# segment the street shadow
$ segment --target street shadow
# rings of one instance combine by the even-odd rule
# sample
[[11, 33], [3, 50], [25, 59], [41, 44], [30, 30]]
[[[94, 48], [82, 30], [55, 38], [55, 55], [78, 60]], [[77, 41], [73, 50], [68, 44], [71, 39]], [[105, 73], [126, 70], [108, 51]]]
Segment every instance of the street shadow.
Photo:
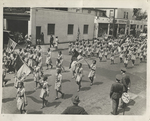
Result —
[[43, 114], [43, 111], [32, 111], [30, 112], [29, 110], [27, 114]]
[[111, 65], [115, 65], [119, 63], [112, 63], [114, 64], [109, 64]]
[[53, 85], [48, 84], [48, 87], [51, 87]]
[[33, 101], [37, 103], [41, 103], [42, 105], [42, 100], [38, 100], [35, 98], [31, 96], [27, 96], [27, 97], [32, 99]]
[[139, 64], [134, 64], [135, 66], [139, 66]]
[[51, 102], [53, 103], [49, 102], [48, 103], [46, 107], [50, 107], [55, 106], [55, 108], [59, 106], [61, 102]]
[[132, 69], [134, 67], [125, 67], [128, 69]]
[[34, 81], [34, 79], [27, 79], [23, 82], [29, 82]]
[[89, 82], [91, 81], [85, 80], [80, 81], [83, 82]]
[[15, 97], [13, 98], [6, 98], [2, 99], [2, 103], [6, 103], [10, 101], [14, 101], [12, 100], [17, 99]]
[[130, 102], [126, 105], [128, 106], [131, 105], [132, 107], [135, 103], [135, 101], [131, 99], [130, 98]]
[[72, 97], [74, 95], [72, 94], [65, 94], [63, 99], [68, 99]]
[[67, 73], [71, 71], [68, 70], [64, 70], [66, 71], [62, 71], [62, 73]]
[[81, 91], [86, 91], [91, 89], [91, 87], [85, 87], [81, 88]]
[[129, 103], [126, 105], [125, 109], [122, 108], [118, 110], [119, 113], [123, 113], [124, 111], [127, 112], [125, 111], [130, 111], [130, 107], [127, 106], [133, 106], [135, 103], [135, 101], [131, 99]]
[[93, 85], [99, 85], [104, 83], [102, 82], [97, 82], [93, 83]]
[[45, 74], [44, 76], [48, 77], [52, 75], [50, 74]]
[[62, 83], [69, 82], [70, 82], [70, 80], [64, 79], [63, 78]]
[[118, 112], [119, 114], [124, 112], [124, 115], [126, 111], [130, 111], [130, 108], [129, 107], [125, 107], [125, 109], [119, 109]]
[[32, 94], [36, 91], [32, 90], [34, 91], [26, 91], [25, 94], [28, 95]]
[[14, 83], [10, 83], [5, 86], [5, 87], [9, 87], [14, 86]]

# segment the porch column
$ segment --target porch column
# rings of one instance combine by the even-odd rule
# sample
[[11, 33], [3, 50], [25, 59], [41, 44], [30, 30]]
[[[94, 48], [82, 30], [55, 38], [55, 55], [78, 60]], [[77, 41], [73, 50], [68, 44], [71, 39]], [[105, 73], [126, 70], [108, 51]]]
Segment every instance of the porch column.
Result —
[[7, 30], [7, 19], [3, 19], [3, 29]]
[[110, 23], [108, 23], [108, 26], [107, 35], [109, 35], [110, 27]]

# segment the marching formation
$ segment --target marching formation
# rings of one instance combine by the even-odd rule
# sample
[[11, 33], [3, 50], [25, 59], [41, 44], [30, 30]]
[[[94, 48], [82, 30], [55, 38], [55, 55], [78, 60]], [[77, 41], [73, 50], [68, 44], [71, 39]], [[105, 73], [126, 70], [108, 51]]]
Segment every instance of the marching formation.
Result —
[[[85, 40], [77, 41], [73, 43], [69, 43], [69, 48], [68, 50], [70, 55], [72, 56], [69, 68], [71, 69], [72, 74], [72, 78], [75, 78], [76, 83], [78, 87], [77, 91], [79, 92], [82, 86], [83, 71], [82, 62], [86, 62], [89, 68], [89, 75], [87, 75], [91, 84], [89, 85], [93, 86], [94, 79], [96, 76], [96, 64], [98, 64], [102, 62], [103, 61], [109, 61], [110, 59], [110, 64], [114, 64], [115, 62], [115, 58], [119, 57], [120, 59], [120, 63], [124, 63], [125, 69], [128, 65], [128, 61], [132, 61], [132, 67], [139, 58], [140, 62], [141, 62], [147, 58], [147, 43], [146, 39], [139, 39], [128, 36], [126, 38], [120, 39], [116, 39], [100, 40], [95, 38], [92, 42], [88, 40]], [[49, 96], [49, 88], [47, 79], [49, 79], [45, 76], [44, 75], [43, 64], [46, 64], [47, 70], [50, 69], [49, 67], [53, 68], [54, 66], [52, 62], [52, 53], [51, 48], [48, 48], [46, 55], [43, 52], [40, 45], [31, 47], [29, 44], [26, 48], [20, 48], [19, 51], [16, 51], [14, 46], [10, 46], [10, 48], [6, 50], [3, 50], [3, 80], [2, 84], [4, 88], [7, 83], [5, 79], [7, 73], [14, 73], [15, 80], [14, 85], [16, 89], [17, 95], [16, 94], [17, 100], [17, 105], [18, 111], [19, 109], [21, 113], [26, 113], [25, 107], [27, 104], [25, 92], [25, 88], [24, 81], [26, 77], [30, 74], [33, 75], [35, 85], [36, 86], [32, 89], [36, 91], [40, 86], [42, 88], [40, 93], [39, 96], [42, 100], [42, 108], [43, 108], [47, 105], [48, 101], [46, 99], [47, 96]], [[65, 67], [63, 65], [63, 56], [62, 51], [58, 51], [58, 54], [55, 67], [56, 67], [55, 84], [56, 96], [55, 100], [59, 99], [58, 98], [58, 93], [60, 93], [62, 98], [64, 98], [65, 94], [62, 90], [62, 76], [64, 75], [61, 73], [66, 71]], [[91, 65], [88, 63], [86, 59], [90, 58], [94, 58]], [[46, 57], [46, 62], [41, 61], [45, 55]], [[95, 58], [99, 58], [99, 62], [95, 60], [97, 59]], [[24, 65], [24, 68], [21, 66]], [[117, 78], [119, 81], [118, 77]]]

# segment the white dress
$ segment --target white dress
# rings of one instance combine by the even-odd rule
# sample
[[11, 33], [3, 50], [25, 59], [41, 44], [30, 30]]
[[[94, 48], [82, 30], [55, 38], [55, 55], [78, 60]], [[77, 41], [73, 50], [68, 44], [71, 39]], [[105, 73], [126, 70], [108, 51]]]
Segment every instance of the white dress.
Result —
[[90, 65], [91, 69], [91, 70], [88, 76], [89, 77], [94, 77], [95, 75], [96, 68], [96, 64], [92, 64]]

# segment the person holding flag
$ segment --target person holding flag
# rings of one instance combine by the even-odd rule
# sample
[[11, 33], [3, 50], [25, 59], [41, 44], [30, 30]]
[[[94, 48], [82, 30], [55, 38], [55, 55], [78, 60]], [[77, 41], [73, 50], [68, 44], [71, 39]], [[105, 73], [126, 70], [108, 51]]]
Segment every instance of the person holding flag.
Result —
[[94, 77], [95, 77], [96, 67], [96, 60], [93, 60], [91, 65], [88, 64], [88, 65], [91, 70], [88, 76], [91, 82], [91, 87], [93, 85]]

